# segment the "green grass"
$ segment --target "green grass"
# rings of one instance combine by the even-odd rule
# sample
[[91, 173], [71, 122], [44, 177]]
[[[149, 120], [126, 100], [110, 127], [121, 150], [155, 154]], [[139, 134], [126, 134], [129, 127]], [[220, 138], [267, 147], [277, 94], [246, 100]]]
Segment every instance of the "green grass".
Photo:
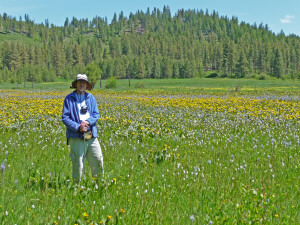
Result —
[[40, 40], [36, 38], [32, 38], [28, 37], [23, 34], [15, 33], [4, 33], [0, 32], [0, 43], [4, 42], [5, 41], [17, 41], [21, 43], [28, 44], [32, 44], [41, 45], [41, 41]]
[[[129, 88], [129, 79], [117, 80], [117, 88], [115, 89], [120, 91], [125, 90], [135, 90], [135, 84], [140, 83], [144, 84], [144, 89], [167, 89], [171, 91], [179, 91], [183, 88], [192, 89], [198, 89], [217, 88], [225, 90], [226, 89], [231, 91], [237, 89], [244, 90], [242, 89], [269, 88], [292, 90], [300, 90], [300, 80], [265, 80], [239, 79], [213, 79], [204, 78], [200, 79], [147, 79], [141, 80], [131, 79]], [[67, 90], [71, 84], [72, 80], [57, 79], [57, 82], [37, 83], [33, 83], [33, 89], [58, 90]], [[4, 83], [0, 84], [0, 89], [26, 89], [28, 90], [32, 89], [32, 83], [27, 82], [24, 88], [24, 83], [18, 84]], [[100, 82], [98, 81], [95, 85], [95, 89], [99, 91], [100, 87]], [[105, 89], [106, 80], [101, 80], [102, 87], [101, 89]]]
[[[65, 128], [61, 121], [61, 107], [65, 93], [60, 92], [68, 89], [71, 81], [58, 80], [57, 83], [42, 84], [33, 91], [23, 90], [16, 95], [6, 89], [0, 93], [1, 117], [6, 119], [0, 121], [0, 161], [6, 168], [2, 171], [0, 205], [0, 224], [102, 224], [133, 224], [300, 224], [299, 163], [299, 118], [287, 119], [280, 114], [290, 105], [290, 111], [293, 115], [299, 112], [299, 81], [271, 81], [194, 79], [192, 80], [132, 80], [132, 88], [127, 88], [128, 80], [119, 81], [117, 91], [94, 92], [101, 116], [97, 124], [100, 144], [104, 155], [105, 174], [98, 183], [92, 180], [87, 163], [87, 178], [78, 186], [73, 184], [71, 178], [71, 163], [69, 157], [70, 148], [66, 145]], [[214, 102], [225, 98], [225, 104], [231, 103], [236, 108], [246, 105], [249, 99], [259, 100], [258, 117], [248, 115], [249, 108], [245, 107], [245, 111], [234, 113], [226, 109], [214, 108]], [[206, 109], [189, 104], [178, 107], [174, 104], [166, 104], [181, 97], [183, 101], [205, 101], [213, 110]], [[227, 96], [238, 84], [230, 82], [240, 82], [244, 85], [232, 102]], [[247, 87], [263, 89], [255, 95], [244, 96], [243, 90]], [[219, 98], [204, 91], [208, 88], [221, 88]], [[276, 113], [264, 118], [261, 113], [270, 106]], [[145, 82], [145, 89], [138, 90], [134, 88], [134, 82]], [[264, 95], [274, 97], [279, 98], [284, 96], [285, 100], [276, 101], [263, 99]], [[54, 95], [42, 93], [39, 89], [55, 89]], [[48, 114], [48, 110], [58, 106], [57, 114]], [[285, 96], [286, 92], [278, 92], [278, 88], [290, 90], [290, 96]], [[178, 94], [183, 90], [188, 94], [193, 94], [193, 98]], [[31, 118], [22, 122], [20, 115]], [[245, 99], [244, 104], [238, 103], [237, 99]], [[140, 94], [131, 96], [129, 90]], [[12, 121], [6, 126], [8, 118]], [[202, 92], [208, 94], [202, 98]]]

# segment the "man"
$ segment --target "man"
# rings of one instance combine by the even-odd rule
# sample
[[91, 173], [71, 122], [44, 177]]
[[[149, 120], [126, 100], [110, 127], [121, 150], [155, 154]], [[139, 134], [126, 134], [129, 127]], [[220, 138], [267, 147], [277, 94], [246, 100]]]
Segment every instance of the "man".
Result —
[[65, 97], [63, 108], [62, 120], [66, 127], [66, 136], [71, 148], [70, 149], [70, 157], [72, 161], [72, 174], [73, 180], [76, 184], [81, 181], [85, 158], [87, 159], [90, 166], [93, 178], [97, 178], [101, 169], [104, 172], [102, 151], [97, 137], [98, 136], [97, 131], [96, 123], [100, 117], [96, 101], [94, 97], [91, 93], [87, 93], [86, 89], [90, 91], [92, 88], [92, 84], [88, 81], [88, 77], [84, 74], [78, 74], [76, 79], [72, 83], [70, 88], [75, 88], [76, 90]]

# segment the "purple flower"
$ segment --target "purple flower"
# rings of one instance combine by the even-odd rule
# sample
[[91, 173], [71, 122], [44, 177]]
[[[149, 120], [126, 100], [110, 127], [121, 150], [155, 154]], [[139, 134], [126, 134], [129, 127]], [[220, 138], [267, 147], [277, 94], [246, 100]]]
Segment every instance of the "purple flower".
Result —
[[191, 221], [193, 222], [195, 220], [194, 215], [191, 215], [190, 218]]
[[1, 167], [2, 173], [4, 173], [6, 168], [4, 162], [2, 162]]

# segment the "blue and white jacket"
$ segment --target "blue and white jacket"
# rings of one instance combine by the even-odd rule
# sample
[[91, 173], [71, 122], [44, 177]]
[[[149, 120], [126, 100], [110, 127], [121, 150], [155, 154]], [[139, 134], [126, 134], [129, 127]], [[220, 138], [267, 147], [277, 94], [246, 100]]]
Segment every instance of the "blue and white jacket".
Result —
[[[77, 104], [76, 93], [76, 89], [75, 91], [66, 96], [65, 100], [64, 101], [62, 117], [62, 121], [65, 125], [67, 129], [66, 132], [66, 137], [69, 138], [83, 138], [83, 132], [79, 132], [80, 121], [78, 105]], [[93, 95], [90, 93], [85, 92], [85, 100], [90, 116], [86, 121], [88, 121], [90, 125], [89, 127], [92, 131], [93, 137], [97, 137], [98, 136], [97, 131], [96, 124], [100, 116], [96, 101]]]

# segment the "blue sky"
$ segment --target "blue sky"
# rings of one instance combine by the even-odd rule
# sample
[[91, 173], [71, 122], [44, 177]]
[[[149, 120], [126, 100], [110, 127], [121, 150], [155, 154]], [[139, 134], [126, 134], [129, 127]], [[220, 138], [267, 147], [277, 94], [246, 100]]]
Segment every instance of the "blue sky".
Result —
[[123, 11], [124, 15], [128, 17], [131, 11], [134, 13], [139, 10], [146, 11], [148, 6], [151, 12], [154, 7], [158, 8], [162, 10], [164, 5], [169, 5], [172, 15], [176, 13], [178, 9], [202, 9], [204, 12], [207, 8], [210, 14], [214, 9], [221, 16], [227, 16], [230, 18], [234, 16], [238, 17], [239, 21], [244, 21], [251, 24], [268, 24], [269, 28], [276, 34], [283, 30], [286, 35], [293, 34], [300, 36], [300, 0], [167, 0], [163, 1], [155, 0], [104, 0], [29, 0], [0, 0], [0, 12], [1, 16], [4, 12], [18, 19], [21, 15], [24, 19], [24, 14], [28, 14], [31, 19], [38, 23], [44, 23], [47, 18], [50, 24], [52, 23], [59, 26], [63, 25], [66, 18], [70, 19], [74, 16], [79, 19], [84, 18], [92, 19], [94, 16], [107, 17], [108, 21], [110, 22], [114, 14]]

